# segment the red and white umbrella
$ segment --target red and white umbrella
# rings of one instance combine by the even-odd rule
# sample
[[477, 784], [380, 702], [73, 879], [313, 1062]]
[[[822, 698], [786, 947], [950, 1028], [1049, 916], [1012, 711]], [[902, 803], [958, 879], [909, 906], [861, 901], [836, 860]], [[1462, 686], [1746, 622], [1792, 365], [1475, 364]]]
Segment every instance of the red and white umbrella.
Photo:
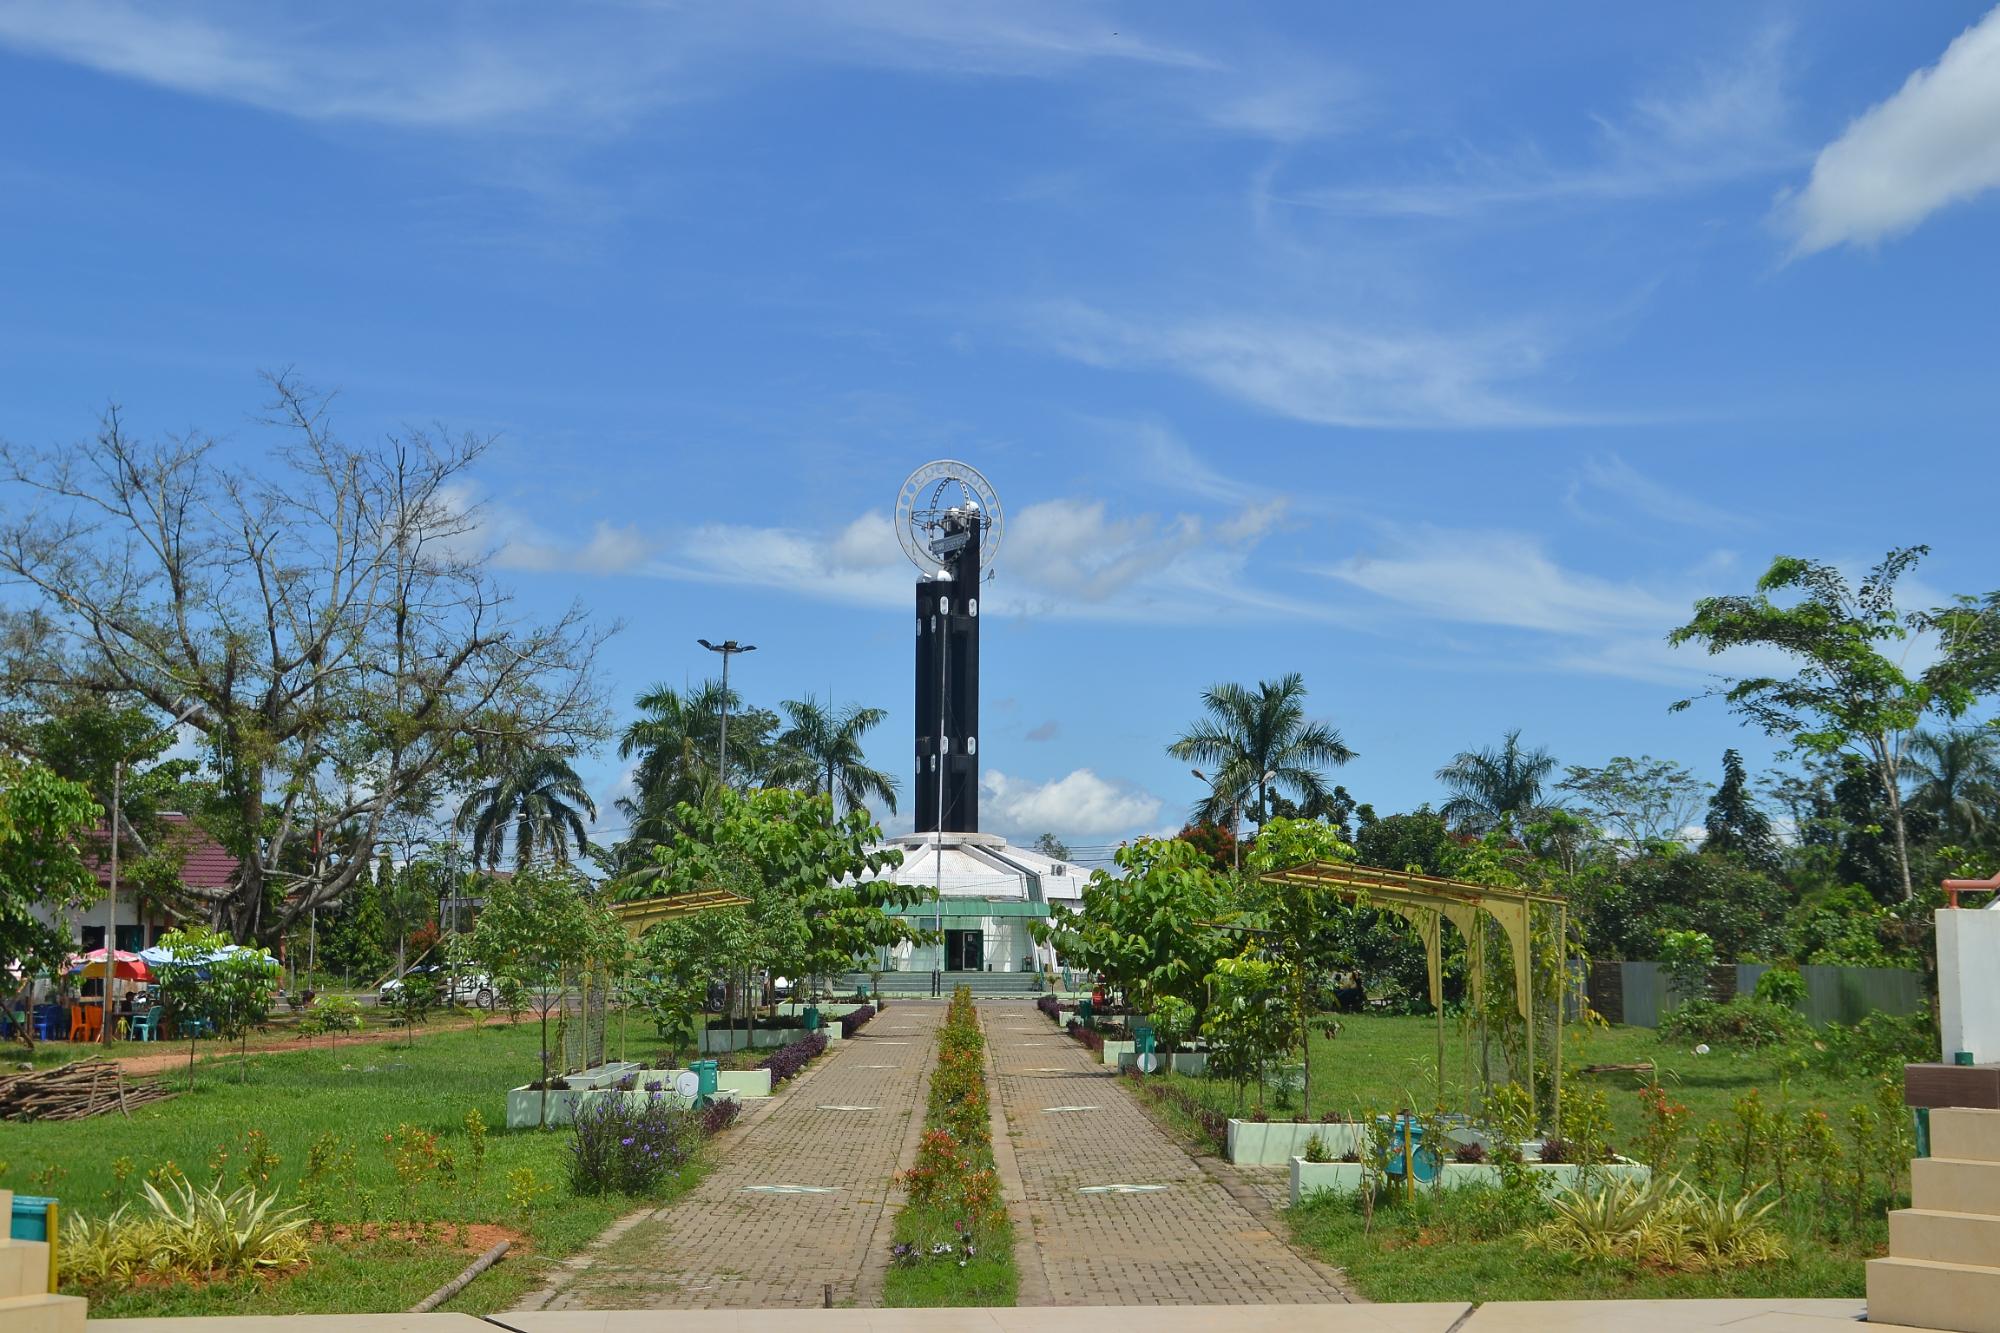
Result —
[[[147, 962], [136, 953], [114, 949], [111, 954], [113, 974], [116, 979], [151, 982], [153, 974]], [[86, 978], [102, 978], [105, 970], [105, 950], [101, 948], [71, 958], [65, 968], [66, 972], [73, 975], [79, 974]]]

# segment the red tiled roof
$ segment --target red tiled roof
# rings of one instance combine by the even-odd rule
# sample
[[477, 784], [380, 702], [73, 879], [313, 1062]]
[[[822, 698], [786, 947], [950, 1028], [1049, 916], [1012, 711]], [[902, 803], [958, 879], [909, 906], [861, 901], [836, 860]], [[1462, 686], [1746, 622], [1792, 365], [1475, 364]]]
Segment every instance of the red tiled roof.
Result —
[[[240, 863], [187, 815], [176, 813], [163, 813], [158, 817], [168, 828], [167, 836], [176, 846], [186, 851], [180, 880], [189, 889], [214, 892], [227, 888], [233, 883]], [[109, 884], [109, 861], [101, 852], [94, 856], [96, 877], [100, 883]], [[96, 829], [92, 841], [101, 849], [107, 842], [107, 826]]]

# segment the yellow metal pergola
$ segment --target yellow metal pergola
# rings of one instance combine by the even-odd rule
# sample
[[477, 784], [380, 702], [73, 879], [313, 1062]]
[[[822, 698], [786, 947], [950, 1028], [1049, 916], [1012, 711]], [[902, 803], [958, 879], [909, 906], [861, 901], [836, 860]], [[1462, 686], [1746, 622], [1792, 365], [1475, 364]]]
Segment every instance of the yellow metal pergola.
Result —
[[638, 938], [650, 927], [658, 923], [731, 907], [750, 905], [751, 899], [725, 889], [710, 889], [614, 903], [609, 910], [633, 938]]
[[[1475, 884], [1427, 875], [1333, 862], [1314, 861], [1262, 874], [1263, 883], [1298, 884], [1331, 891], [1352, 902], [1389, 911], [1409, 920], [1425, 946], [1430, 998], [1438, 1019], [1438, 1088], [1441, 1102], [1444, 1090], [1444, 1036], [1441, 975], [1441, 925], [1448, 920], [1468, 943], [1483, 1033], [1485, 1001], [1485, 932], [1478, 927], [1481, 912], [1497, 923], [1508, 941], [1513, 961], [1517, 1007], [1525, 1025], [1526, 1085], [1533, 1112], [1535, 1093], [1535, 1055], [1532, 950], [1532, 919], [1537, 905], [1555, 910], [1558, 948], [1566, 952], [1567, 904], [1563, 898], [1527, 890]], [[1562, 1027], [1569, 981], [1566, 956], [1559, 960], [1554, 1035], [1553, 1131], [1559, 1133], [1562, 1072]]]

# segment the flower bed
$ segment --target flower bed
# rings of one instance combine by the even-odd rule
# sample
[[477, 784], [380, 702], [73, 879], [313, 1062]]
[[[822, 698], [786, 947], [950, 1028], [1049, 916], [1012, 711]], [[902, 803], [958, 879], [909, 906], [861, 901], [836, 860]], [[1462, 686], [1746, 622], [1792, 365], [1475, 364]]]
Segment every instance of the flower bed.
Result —
[[896, 1219], [891, 1269], [884, 1295], [886, 1304], [973, 1306], [1012, 1304], [1017, 1278], [1013, 1262], [1011, 1227], [1002, 1201], [992, 1151], [983, 1040], [969, 989], [962, 986], [954, 993], [939, 1039], [938, 1059], [930, 1080], [925, 1126], [913, 1168], [897, 1177], [906, 1192], [906, 1202]]
[[1054, 995], [1042, 995], [1036, 999], [1036, 1006], [1051, 1022], [1061, 1024], [1061, 1006], [1059, 1001]]
[[810, 1062], [824, 1051], [829, 1041], [824, 1032], [814, 1032], [803, 1038], [782, 1047], [758, 1063], [758, 1067], [769, 1070], [773, 1086], [795, 1078]]
[[878, 1012], [873, 1004], [865, 1004], [838, 1017], [838, 1025], [842, 1039], [851, 1038], [859, 1029], [867, 1024]]

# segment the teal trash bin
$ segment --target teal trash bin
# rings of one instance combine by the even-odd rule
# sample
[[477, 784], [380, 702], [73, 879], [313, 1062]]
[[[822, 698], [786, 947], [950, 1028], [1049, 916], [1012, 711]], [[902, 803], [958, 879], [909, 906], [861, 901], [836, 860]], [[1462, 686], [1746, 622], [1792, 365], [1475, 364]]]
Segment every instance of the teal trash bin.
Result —
[[819, 1030], [822, 1024], [822, 1016], [817, 1004], [807, 1006], [803, 1012], [803, 1024], [806, 1031], [811, 1032]]
[[1090, 998], [1082, 998], [1077, 1005], [1077, 1015], [1081, 1026], [1087, 1029], [1094, 1028], [1094, 1007]]
[[691, 1061], [689, 1067], [698, 1077], [697, 1100], [699, 1104], [706, 1105], [713, 1097], [719, 1087], [718, 1062], [713, 1059]]
[[47, 1242], [54, 1239], [57, 1231], [57, 1213], [59, 1201], [55, 1198], [17, 1194], [13, 1196], [9, 1235], [16, 1240]]

